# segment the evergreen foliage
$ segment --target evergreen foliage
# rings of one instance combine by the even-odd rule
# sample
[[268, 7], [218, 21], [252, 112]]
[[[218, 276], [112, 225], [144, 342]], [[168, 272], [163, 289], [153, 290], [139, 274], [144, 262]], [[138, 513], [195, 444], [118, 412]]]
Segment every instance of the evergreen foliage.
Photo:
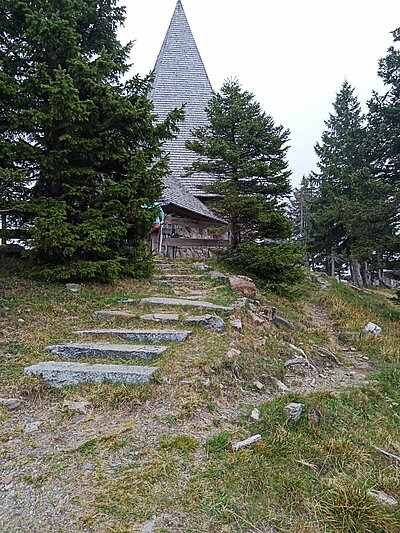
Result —
[[143, 205], [152, 205], [161, 196], [161, 180], [169, 168], [161, 150], [163, 141], [173, 136], [181, 111], [172, 112], [163, 123], [155, 125], [148, 94], [151, 80], [136, 77], [127, 82], [122, 81], [129, 69], [127, 61], [132, 45], [122, 46], [116, 35], [117, 29], [124, 21], [125, 13], [116, 0], [28, 0], [14, 1], [0, 0], [0, 18], [4, 21], [0, 51], [0, 102], [2, 109], [0, 124], [0, 167], [11, 170], [24, 169], [31, 182], [21, 216], [21, 229], [34, 270], [48, 279], [67, 281], [81, 279], [108, 281], [123, 276], [145, 276], [151, 271], [151, 259], [146, 250], [145, 240], [151, 230], [155, 215], [153, 209], [143, 209]]
[[309, 201], [309, 251], [317, 255], [325, 261], [326, 272], [331, 275], [335, 275], [335, 268], [345, 263], [350, 265], [353, 283], [358, 286], [370, 286], [372, 281], [370, 270], [374, 269], [382, 277], [383, 266], [395, 249], [397, 240], [394, 208], [398, 208], [387, 174], [383, 171], [377, 171], [376, 160], [377, 132], [367, 123], [353, 89], [346, 80], [337, 95], [334, 105], [334, 111], [326, 122], [326, 129], [322, 136], [322, 142], [316, 146], [319, 172], [312, 174], [313, 192]]
[[300, 277], [300, 262], [298, 246], [292, 243], [281, 244], [291, 237], [292, 227], [285, 213], [284, 200], [290, 192], [289, 173], [286, 157], [288, 147], [289, 131], [275, 124], [273, 118], [266, 114], [250, 92], [243, 90], [237, 80], [227, 80], [220, 91], [214, 96], [207, 109], [209, 125], [194, 131], [194, 140], [187, 143], [187, 147], [200, 156], [189, 170], [189, 174], [206, 173], [216, 178], [209, 190], [220, 197], [213, 207], [222, 217], [229, 221], [232, 239], [232, 247], [228, 257], [232, 263], [258, 275], [276, 281], [292, 281]]

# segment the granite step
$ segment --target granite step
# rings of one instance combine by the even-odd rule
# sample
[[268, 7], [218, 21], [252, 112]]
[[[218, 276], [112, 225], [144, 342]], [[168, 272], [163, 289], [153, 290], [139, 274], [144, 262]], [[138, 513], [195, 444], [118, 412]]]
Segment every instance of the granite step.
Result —
[[140, 316], [140, 320], [143, 321], [151, 321], [161, 323], [174, 323], [179, 322], [179, 316], [178, 314], [170, 313], [156, 313], [152, 314], [148, 314]]
[[124, 320], [128, 320], [135, 319], [136, 315], [132, 313], [126, 311], [116, 310], [103, 310], [99, 311], [95, 311], [92, 315], [93, 320], [111, 320], [116, 318]]
[[202, 274], [160, 274], [156, 276], [156, 279], [162, 279], [181, 280], [191, 280], [206, 279], [206, 277]]
[[166, 280], [164, 279], [160, 279], [156, 280], [159, 285], [172, 286], [188, 286], [192, 287], [203, 288], [208, 287], [207, 283], [200, 280], [194, 279], [179, 280], [171, 279]]
[[94, 358], [135, 360], [148, 361], [160, 355], [166, 351], [168, 347], [162, 346], [151, 346], [124, 344], [102, 343], [69, 343], [67, 344], [48, 346], [46, 350], [57, 356], [74, 360], [86, 358]]
[[162, 330], [120, 329], [90, 329], [84, 330], [75, 331], [76, 334], [81, 335], [89, 335], [98, 336], [105, 335], [116, 336], [123, 339], [128, 340], [150, 342], [181, 342], [186, 341], [191, 332], [188, 330]]
[[223, 306], [204, 301], [200, 301], [187, 299], [167, 298], [157, 297], [151, 297], [140, 300], [140, 305], [145, 306], [154, 306], [158, 305], [163, 306], [191, 307], [205, 309], [209, 309], [213, 310], [217, 312], [226, 313], [233, 313], [233, 307]]
[[103, 383], [107, 382], [115, 384], [138, 385], [149, 383], [158, 369], [157, 367], [141, 366], [91, 364], [83, 363], [67, 362], [47, 361], [25, 368], [25, 374], [31, 376], [37, 376], [41, 377], [52, 386], [58, 388], [85, 383]]

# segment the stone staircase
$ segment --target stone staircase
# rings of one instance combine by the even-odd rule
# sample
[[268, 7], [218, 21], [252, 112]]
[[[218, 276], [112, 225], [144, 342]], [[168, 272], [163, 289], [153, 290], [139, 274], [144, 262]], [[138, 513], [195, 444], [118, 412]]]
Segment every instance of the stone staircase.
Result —
[[[114, 364], [114, 361], [134, 361], [140, 363], [148, 363], [161, 356], [168, 350], [168, 345], [162, 343], [184, 343], [192, 332], [186, 329], [131, 329], [95, 328], [74, 331], [75, 335], [89, 338], [90, 342], [76, 342], [49, 346], [45, 349], [58, 359], [47, 361], [25, 368], [25, 375], [41, 377], [52, 386], [59, 387], [84, 383], [101, 383], [105, 382], [138, 385], [150, 382], [159, 368], [155, 366]], [[153, 309], [148, 314], [138, 315], [125, 309], [93, 311], [92, 319], [104, 322], [115, 319], [124, 320], [137, 320], [162, 324], [179, 324], [200, 326], [219, 332], [223, 331], [225, 324], [222, 318], [214, 314], [189, 316], [188, 311], [198, 310], [223, 314], [231, 314], [234, 308], [214, 304], [210, 302], [196, 299], [198, 292], [206, 293], [206, 287], [210, 288], [207, 277], [204, 273], [196, 273], [190, 264], [182, 267], [166, 260], [156, 260], [157, 271], [155, 283], [172, 287], [176, 285], [186, 290], [186, 298], [145, 297], [139, 302], [140, 307], [160, 308], [159, 312]], [[103, 337], [107, 339], [120, 339], [126, 342], [92, 342], [92, 338]], [[90, 359], [102, 359], [110, 364], [91, 364]], [[121, 304], [128, 305], [135, 300], [125, 300]], [[203, 265], [202, 270], [206, 270], [207, 266]]]

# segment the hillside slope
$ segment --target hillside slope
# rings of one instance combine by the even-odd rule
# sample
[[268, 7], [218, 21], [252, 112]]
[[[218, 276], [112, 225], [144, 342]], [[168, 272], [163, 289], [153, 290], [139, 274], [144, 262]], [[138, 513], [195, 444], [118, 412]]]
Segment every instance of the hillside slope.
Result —
[[[400, 463], [395, 457], [400, 455], [400, 308], [394, 304], [388, 291], [362, 291], [315, 276], [289, 296], [280, 297], [261, 289], [256, 302], [240, 300], [237, 294], [193, 262], [160, 263], [157, 278], [150, 282], [126, 281], [110, 286], [86, 285], [76, 294], [61, 286], [34, 283], [21, 276], [15, 263], [4, 263], [0, 268], [0, 398], [24, 400], [16, 411], [0, 405], [0, 533], [31, 532], [83, 533], [174, 532], [293, 532], [394, 533], [400, 530]], [[55, 358], [44, 351], [45, 346], [77, 341], [75, 330], [137, 328], [179, 330], [185, 317], [206, 313], [186, 307], [139, 305], [142, 298], [152, 296], [183, 298], [234, 307], [232, 315], [217, 312], [226, 324], [223, 333], [197, 325], [183, 326], [193, 331], [186, 342], [167, 343], [168, 350], [153, 363], [159, 368], [154, 382], [140, 386], [89, 384], [53, 389], [38, 377], [25, 376], [23, 368]], [[140, 320], [140, 316], [156, 313], [179, 314], [177, 322], [162, 324]], [[291, 401], [305, 406], [298, 423], [288, 420], [284, 409]], [[107, 320], [94, 320], [94, 311], [121, 310], [127, 315]], [[258, 442], [234, 453], [231, 445], [257, 434], [262, 436]], [[369, 321], [378, 324], [383, 330], [380, 336], [358, 334]], [[273, 306], [285, 321], [270, 321]], [[231, 318], [241, 319], [243, 330], [239, 330]], [[98, 341], [98, 335], [87, 335], [87, 341]], [[106, 333], [100, 340], [111, 341], [115, 338]], [[94, 357], [85, 362], [104, 363]], [[67, 402], [83, 402], [78, 407]], [[385, 495], [393, 500], [380, 501]]]

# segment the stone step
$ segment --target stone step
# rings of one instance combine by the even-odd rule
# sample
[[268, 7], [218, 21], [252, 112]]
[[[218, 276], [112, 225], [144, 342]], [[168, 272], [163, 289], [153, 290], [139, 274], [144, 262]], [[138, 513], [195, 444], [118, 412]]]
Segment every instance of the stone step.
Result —
[[199, 301], [187, 299], [164, 298], [158, 297], [151, 297], [140, 300], [140, 305], [147, 306], [153, 306], [157, 305], [164, 306], [192, 307], [204, 309], [211, 309], [217, 312], [228, 313], [233, 313], [233, 307], [222, 306], [208, 302], [204, 301]]
[[130, 359], [146, 361], [160, 355], [166, 351], [168, 347], [162, 346], [149, 346], [125, 344], [101, 343], [69, 343], [69, 344], [49, 346], [45, 349], [60, 357], [76, 360], [88, 357], [92, 358], [125, 359]]
[[160, 279], [156, 280], [159, 285], [172, 286], [182, 286], [199, 287], [204, 288], [202, 287], [206, 287], [210, 286], [205, 282], [200, 281], [202, 280], [191, 279], [183, 280], [168, 279], [168, 280], [163, 279]]
[[205, 275], [199, 274], [160, 274], [156, 276], [156, 279], [162, 279], [181, 280], [191, 280], [206, 279]]
[[136, 341], [153, 342], [181, 342], [185, 341], [191, 333], [191, 331], [185, 330], [144, 330], [138, 329], [134, 330], [130, 329], [90, 329], [77, 331], [75, 333], [79, 335], [105, 335], [116, 336], [123, 339]]
[[43, 362], [24, 369], [25, 374], [31, 376], [39, 376], [52, 386], [58, 388], [85, 383], [101, 383], [108, 382], [116, 384], [139, 385], [150, 382], [158, 367], [118, 365], [107, 365], [97, 364], [93, 365], [84, 363], [64, 362], [48, 361], [50, 362]]
[[126, 311], [116, 310], [104, 310], [102, 311], [95, 311], [92, 316], [93, 319], [98, 320], [108, 320], [116, 318], [126, 320], [136, 319], [136, 315], [132, 313]]
[[179, 315], [177, 314], [169, 313], [171, 314], [163, 313], [156, 313], [152, 314], [148, 314], [140, 316], [140, 320], [145, 321], [152, 321], [160, 323], [170, 323], [179, 322]]
[[220, 332], [222, 332], [225, 328], [225, 324], [223, 319], [218, 316], [214, 315], [203, 315], [199, 316], [189, 316], [184, 319], [184, 324], [191, 325], [196, 325], [204, 327], [206, 329], [214, 330]]

